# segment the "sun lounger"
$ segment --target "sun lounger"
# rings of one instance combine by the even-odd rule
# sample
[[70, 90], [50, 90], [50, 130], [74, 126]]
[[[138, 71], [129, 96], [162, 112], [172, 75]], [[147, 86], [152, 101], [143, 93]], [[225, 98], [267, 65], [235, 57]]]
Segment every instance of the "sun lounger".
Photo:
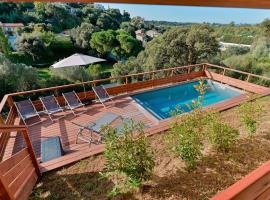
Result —
[[[44, 110], [48, 115], [51, 120], [52, 121], [53, 121], [52, 116], [55, 113], [59, 112], [63, 112], [63, 110], [60, 106], [54, 95], [49, 95], [51, 96], [41, 97], [40, 96], [40, 101], [42, 102], [44, 109]], [[56, 119], [62, 118], [60, 117]], [[63, 115], [62, 117], [64, 117]]]
[[[94, 142], [93, 134], [94, 132], [98, 134], [99, 134], [102, 128], [103, 127], [110, 124], [114, 121], [119, 118], [121, 118], [121, 116], [114, 113], [108, 112], [106, 113], [95, 121], [96, 122], [89, 122], [89, 123], [85, 125], [79, 124], [73, 122], [73, 124], [74, 124], [80, 127], [79, 132], [78, 130], [76, 142], [77, 144], [78, 139], [80, 139], [90, 144]], [[90, 136], [88, 137], [87, 137], [82, 134], [83, 130], [87, 130], [90, 132]], [[100, 139], [98, 142], [101, 142], [101, 136]]]
[[100, 103], [102, 103], [102, 104], [106, 109], [105, 102], [110, 101], [112, 101], [114, 105], [113, 97], [110, 96], [107, 91], [103, 86], [97, 86], [92, 88], [94, 92]]
[[62, 94], [64, 98], [67, 105], [68, 109], [70, 109], [74, 115], [78, 115], [83, 113], [87, 111], [87, 110], [76, 114], [75, 111], [78, 108], [86, 106], [81, 102], [79, 98], [75, 92], [76, 91], [71, 91], [73, 92], [64, 93]]
[[[35, 107], [30, 99], [26, 99], [28, 100], [25, 100], [17, 102], [14, 103], [19, 115], [23, 121], [26, 126], [31, 126], [37, 124], [41, 122], [41, 119], [38, 112], [37, 111]], [[34, 117], [38, 117], [40, 121], [33, 123], [29, 125], [27, 125], [26, 120]]]

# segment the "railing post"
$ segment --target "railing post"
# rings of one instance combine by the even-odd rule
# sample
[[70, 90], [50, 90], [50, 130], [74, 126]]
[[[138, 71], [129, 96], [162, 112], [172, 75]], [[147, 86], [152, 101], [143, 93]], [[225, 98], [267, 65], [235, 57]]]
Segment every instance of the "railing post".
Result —
[[26, 144], [31, 158], [33, 164], [35, 168], [36, 172], [38, 176], [41, 176], [41, 174], [38, 162], [37, 161], [35, 153], [31, 142], [30, 139], [28, 130], [26, 129], [27, 130], [23, 130], [22, 133]]
[[249, 82], [250, 76], [250, 74], [248, 74], [248, 76], [246, 80], [248, 82]]
[[223, 73], [223, 75], [224, 77], [227, 70], [224, 68]]
[[125, 84], [128, 84], [128, 77], [126, 75], [125, 80]]
[[204, 71], [207, 71], [208, 69], [208, 65], [206, 64], [204, 64]]
[[171, 72], [171, 76], [175, 75], [174, 74], [174, 68]]
[[205, 71], [206, 66], [204, 65], [206, 64], [203, 64], [202, 71]]
[[1, 125], [5, 124], [5, 122], [1, 114], [0, 115], [0, 125], [3, 124]]
[[191, 71], [191, 66], [189, 66], [188, 69], [188, 75]]

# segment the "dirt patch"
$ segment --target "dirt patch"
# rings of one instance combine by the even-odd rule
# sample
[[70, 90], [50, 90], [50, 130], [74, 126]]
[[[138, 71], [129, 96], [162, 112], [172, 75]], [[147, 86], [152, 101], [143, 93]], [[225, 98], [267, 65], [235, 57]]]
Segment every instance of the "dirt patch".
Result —
[[[256, 136], [252, 139], [248, 139], [245, 128], [240, 123], [238, 114], [236, 108], [223, 112], [222, 116], [225, 121], [234, 127], [240, 129], [241, 138], [236, 146], [228, 153], [224, 154], [218, 153], [208, 148], [205, 154], [199, 162], [196, 169], [190, 173], [185, 170], [185, 165], [181, 159], [175, 157], [168, 151], [164, 142], [164, 136], [166, 132], [162, 134], [151, 136], [149, 139], [155, 152], [156, 165], [151, 181], [145, 183], [141, 191], [135, 191], [129, 194], [118, 197], [115, 199], [142, 199], [140, 200], [166, 199], [171, 200], [178, 199], [208, 199], [237, 181], [259, 166], [270, 159], [270, 129], [270, 98], [267, 97], [260, 100], [264, 105], [264, 111]], [[101, 177], [99, 173], [104, 170], [105, 158], [101, 155], [83, 160], [79, 162], [56, 171], [45, 174], [29, 199], [100, 199], [108, 199], [107, 194], [112, 187], [111, 183]]]

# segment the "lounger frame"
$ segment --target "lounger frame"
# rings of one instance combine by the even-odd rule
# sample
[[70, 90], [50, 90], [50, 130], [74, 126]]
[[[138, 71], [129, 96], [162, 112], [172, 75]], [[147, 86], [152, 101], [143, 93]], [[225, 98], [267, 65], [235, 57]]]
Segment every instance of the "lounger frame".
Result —
[[[17, 104], [21, 102], [14, 102], [14, 104], [20, 117], [26, 126], [28, 127], [38, 124], [42, 122], [41, 118], [38, 112], [32, 102], [31, 99], [28, 99], [23, 101], [29, 101], [34, 110], [36, 114], [30, 117], [26, 118], [22, 115], [19, 108]], [[26, 120], [34, 117], [38, 117], [40, 121], [38, 122], [33, 123], [29, 125], [26, 123]]]
[[[40, 101], [42, 102], [43, 108], [45, 113], [48, 114], [49, 117], [52, 122], [54, 121], [52, 117], [53, 114], [59, 112], [64, 112], [64, 109], [62, 108], [54, 95], [50, 95], [45, 97], [52, 97], [55, 101], [58, 107], [58, 110], [52, 111], [48, 110], [48, 109], [43, 100], [43, 98], [46, 98], [44, 97], [39, 97]], [[66, 114], [63, 116], [61, 116], [54, 120], [58, 120], [66, 116]]]
[[[85, 106], [85, 104], [83, 104], [78, 96], [74, 90], [71, 92], [67, 92], [69, 93], [73, 93], [77, 99], [79, 103], [78, 102], [78, 106], [75, 107], [70, 105], [69, 101], [68, 100], [65, 95], [66, 94], [68, 93], [62, 93], [64, 99], [66, 103], [66, 105], [68, 108], [69, 109], [70, 109], [75, 116], [77, 116], [88, 111]], [[77, 113], [76, 114], [74, 110], [80, 107], [83, 107], [87, 110]]]
[[113, 105], [115, 105], [115, 102], [113, 100], [114, 97], [110, 96], [107, 91], [106, 88], [103, 87], [103, 85], [99, 86], [98, 87], [101, 87], [105, 92], [105, 94], [109, 97], [105, 99], [100, 98], [100, 97], [97, 91], [96, 90], [97, 87], [93, 87], [94, 88], [92, 88], [95, 94], [95, 95], [98, 99], [101, 104], [102, 102], [102, 104], [104, 107], [105, 109], [106, 107], [105, 103], [110, 100], [112, 101]]
[[[87, 123], [89, 124], [84, 125], [73, 122], [71, 122], [75, 125], [80, 127], [77, 133], [76, 140], [76, 145], [78, 141], [79, 138], [81, 140], [89, 143], [89, 146], [91, 146], [92, 142], [93, 144], [95, 140], [94, 139], [93, 134], [96, 133], [100, 138], [101, 139], [97, 140], [96, 144], [98, 144], [102, 143], [102, 135], [98, 132], [91, 128], [96, 125], [96, 123], [91, 121]], [[83, 137], [82, 133], [85, 129], [86, 130], [90, 132], [90, 137], [84, 136]], [[119, 118], [123, 120], [123, 117], [121, 115], [117, 115], [117, 116], [114, 120], [110, 122], [110, 124], [114, 122], [115, 120], [119, 119]]]

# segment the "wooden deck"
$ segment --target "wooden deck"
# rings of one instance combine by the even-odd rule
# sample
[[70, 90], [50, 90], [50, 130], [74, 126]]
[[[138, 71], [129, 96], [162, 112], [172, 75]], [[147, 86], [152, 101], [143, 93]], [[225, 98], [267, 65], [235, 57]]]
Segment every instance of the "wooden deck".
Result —
[[[89, 148], [89, 144], [83, 141], [78, 140], [78, 142], [76, 145], [76, 134], [80, 128], [72, 123], [73, 122], [80, 124], [86, 124], [91, 121], [94, 121], [101, 116], [106, 112], [112, 112], [118, 114], [122, 116], [131, 118], [135, 121], [140, 121], [144, 122], [147, 127], [151, 127], [157, 124], [157, 121], [150, 117], [147, 117], [142, 111], [138, 109], [135, 102], [127, 95], [115, 98], [115, 105], [109, 105], [112, 103], [108, 103], [109, 106], [106, 110], [101, 104], [97, 103], [90, 105], [85, 108], [79, 108], [77, 112], [86, 111], [78, 116], [74, 116], [70, 111], [66, 111], [66, 113], [60, 113], [55, 117], [60, 117], [66, 115], [66, 116], [58, 120], [53, 123], [49, 120], [48, 116], [44, 114], [41, 115], [42, 123], [37, 124], [29, 127], [30, 136], [37, 158], [40, 158], [41, 154], [41, 141], [49, 137], [56, 136], [60, 136], [62, 145], [66, 155], [56, 161], [58, 159], [41, 164], [42, 171], [50, 170], [78, 160], [91, 155], [96, 154], [102, 145], [97, 145], [93, 144]], [[25, 147], [24, 141], [21, 135], [14, 133], [9, 140], [9, 142], [5, 153], [4, 160], [19, 151]], [[113, 125], [120, 123], [120, 120], [116, 120]], [[84, 131], [84, 134], [87, 134], [87, 131]]]
[[[101, 153], [104, 151], [104, 145], [100, 144], [99, 145], [93, 144], [89, 147], [89, 144], [83, 141], [78, 140], [76, 144], [76, 134], [79, 129], [80, 128], [72, 123], [73, 122], [80, 124], [86, 124], [91, 121], [94, 121], [106, 112], [112, 112], [122, 116], [131, 118], [135, 121], [142, 121], [147, 127], [145, 130], [148, 135], [156, 134], [168, 129], [171, 122], [172, 118], [164, 120], [158, 120], [140, 106], [128, 95], [121, 95], [115, 99], [115, 105], [108, 103], [108, 108], [104, 108], [101, 104], [95, 103], [84, 108], [77, 109], [78, 112], [86, 111], [78, 116], [74, 116], [69, 110], [64, 113], [60, 113], [55, 117], [62, 117], [61, 119], [57, 120], [53, 123], [51, 122], [46, 114], [41, 114], [42, 123], [29, 127], [29, 133], [37, 157], [40, 161], [41, 151], [41, 141], [47, 138], [55, 136], [60, 136], [62, 145], [65, 152], [65, 155], [59, 158], [40, 164], [41, 172], [46, 172], [77, 161], [87, 157]], [[13, 133], [9, 140], [4, 157], [4, 160], [19, 151], [26, 147], [21, 134]], [[213, 108], [220, 111], [239, 105], [242, 102], [247, 99], [245, 94], [239, 96], [226, 101], [217, 103], [207, 107], [205, 109]], [[120, 120], [116, 120], [112, 125], [120, 124]], [[269, 89], [265, 90], [266, 95], [270, 93]], [[18, 117], [15, 122], [19, 123]], [[86, 130], [83, 134], [87, 134]]]

